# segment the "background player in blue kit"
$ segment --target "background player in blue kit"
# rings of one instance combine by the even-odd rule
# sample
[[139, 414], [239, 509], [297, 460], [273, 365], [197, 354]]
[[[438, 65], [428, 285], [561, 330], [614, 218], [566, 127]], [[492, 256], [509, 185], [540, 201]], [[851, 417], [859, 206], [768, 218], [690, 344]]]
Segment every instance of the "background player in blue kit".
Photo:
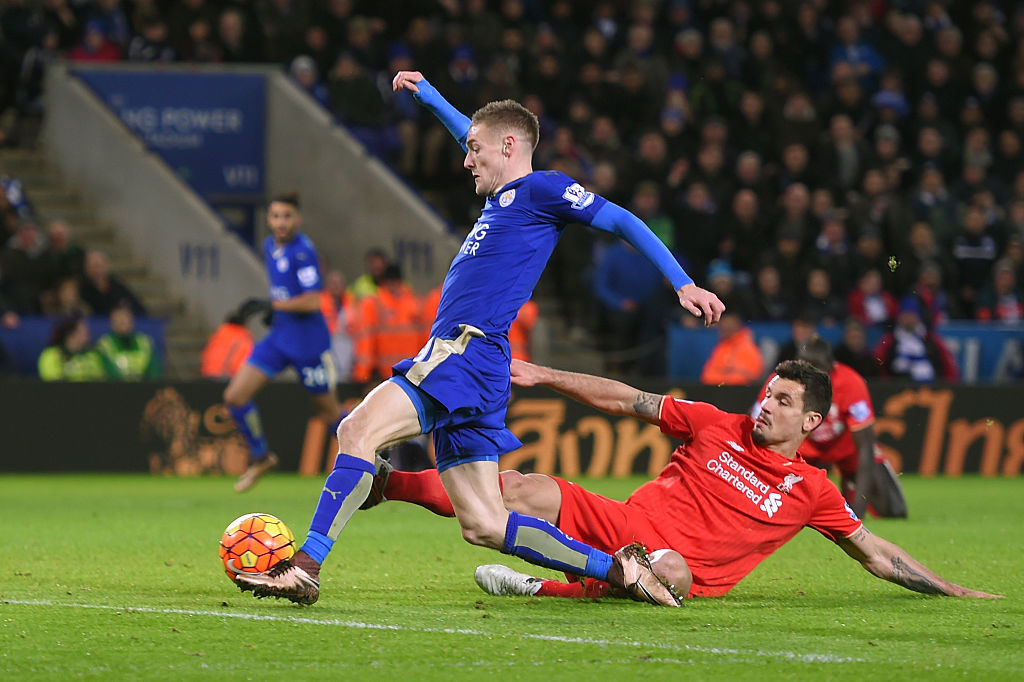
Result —
[[320, 307], [321, 280], [317, 255], [312, 242], [300, 230], [302, 223], [298, 194], [286, 193], [272, 199], [267, 208], [267, 222], [272, 234], [262, 243], [270, 287], [270, 302], [273, 318], [269, 333], [254, 348], [246, 363], [231, 380], [224, 393], [224, 400], [232, 417], [250, 449], [251, 463], [235, 484], [235, 491], [246, 491], [265, 473], [278, 464], [278, 458], [269, 448], [253, 398], [269, 379], [289, 366], [296, 368], [303, 385], [309, 393], [317, 416], [332, 427], [342, 411], [335, 394], [336, 374], [330, 352], [330, 338]]
[[715, 295], [695, 285], [664, 246], [636, 216], [583, 188], [562, 172], [532, 171], [532, 156], [540, 135], [536, 116], [510, 99], [485, 105], [470, 119], [456, 110], [417, 72], [402, 72], [393, 79], [394, 90], [408, 89], [439, 118], [467, 152], [464, 165], [472, 174], [477, 194], [486, 198], [481, 216], [469, 232], [446, 277], [430, 339], [418, 355], [394, 365], [394, 377], [378, 386], [338, 427], [339, 455], [321, 494], [306, 541], [296, 555], [265, 574], [240, 574], [235, 583], [259, 597], [284, 597], [299, 603], [314, 603], [319, 595], [319, 568], [339, 534], [372, 489], [375, 451], [422, 433], [433, 432], [438, 471], [467, 541], [501, 550], [540, 565], [608, 581], [649, 602], [677, 606], [678, 598], [652, 573], [647, 555], [635, 546], [624, 547], [613, 556], [572, 539], [544, 520], [506, 510], [500, 497], [498, 456], [522, 446], [503, 423], [510, 391], [508, 330], [522, 304], [529, 298], [567, 222], [579, 222], [620, 235], [653, 261], [678, 293], [680, 304], [709, 325], [718, 321], [724, 307]]

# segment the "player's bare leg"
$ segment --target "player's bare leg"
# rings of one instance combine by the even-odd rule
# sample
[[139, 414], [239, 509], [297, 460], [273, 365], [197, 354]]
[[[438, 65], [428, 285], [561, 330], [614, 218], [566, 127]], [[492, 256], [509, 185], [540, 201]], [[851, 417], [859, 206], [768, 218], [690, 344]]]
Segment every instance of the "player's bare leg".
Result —
[[415, 407], [404, 391], [392, 382], [384, 382], [376, 388], [338, 426], [339, 453], [333, 472], [328, 476], [306, 540], [301, 549], [289, 560], [281, 561], [267, 574], [239, 574], [235, 582], [244, 591], [252, 591], [256, 597], [283, 597], [297, 603], [311, 604], [318, 600], [320, 565], [333, 543], [356, 510], [365, 499], [371, 487], [374, 471], [374, 458], [376, 451], [420, 434], [421, 429]]
[[223, 396], [225, 404], [250, 450], [251, 460], [247, 469], [241, 474], [234, 487], [237, 492], [244, 492], [253, 486], [263, 475], [277, 466], [278, 460], [276, 454], [269, 450], [258, 411], [252, 401], [254, 397], [268, 381], [269, 377], [261, 370], [248, 362], [234, 375], [225, 390]]

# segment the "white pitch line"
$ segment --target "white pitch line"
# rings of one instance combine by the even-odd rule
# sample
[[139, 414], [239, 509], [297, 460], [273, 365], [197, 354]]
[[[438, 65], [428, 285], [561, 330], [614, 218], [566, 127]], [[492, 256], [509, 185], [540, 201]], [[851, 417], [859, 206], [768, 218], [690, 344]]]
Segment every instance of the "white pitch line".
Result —
[[219, 611], [148, 607], [144, 606], [119, 606], [96, 604], [57, 602], [46, 600], [31, 600], [3, 599], [0, 604], [118, 611], [167, 615], [206, 616], [255, 621], [264, 621], [364, 629], [436, 634], [457, 634], [462, 635], [527, 639], [532, 640], [605, 646], [643, 647], [729, 656], [749, 656], [777, 658], [804, 663], [836, 663], [865, 662], [866, 659], [825, 654], [759, 650], [749, 651], [727, 648], [644, 642], [629, 640], [610, 640], [529, 633], [496, 633], [460, 628], [434, 628], [412, 627], [395, 624], [380, 624], [332, 619], [321, 619], [292, 616], [281, 616]]

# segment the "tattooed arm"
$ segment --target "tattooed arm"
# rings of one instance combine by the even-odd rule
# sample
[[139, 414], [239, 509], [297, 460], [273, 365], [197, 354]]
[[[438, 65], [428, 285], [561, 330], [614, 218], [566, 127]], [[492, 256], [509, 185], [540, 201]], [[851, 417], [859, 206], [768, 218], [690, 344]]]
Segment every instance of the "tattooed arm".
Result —
[[519, 386], [532, 386], [539, 385], [551, 388], [573, 399], [610, 414], [635, 417], [654, 424], [658, 424], [661, 402], [664, 396], [641, 391], [618, 381], [595, 376], [564, 371], [535, 365], [518, 360], [513, 360], [510, 369], [512, 384]]
[[863, 526], [857, 532], [839, 542], [840, 547], [850, 556], [861, 563], [865, 569], [876, 576], [917, 592], [962, 597], [989, 598], [1000, 598], [1001, 596], [969, 589], [950, 582], [941, 577], [912, 557], [902, 548], [871, 533]]

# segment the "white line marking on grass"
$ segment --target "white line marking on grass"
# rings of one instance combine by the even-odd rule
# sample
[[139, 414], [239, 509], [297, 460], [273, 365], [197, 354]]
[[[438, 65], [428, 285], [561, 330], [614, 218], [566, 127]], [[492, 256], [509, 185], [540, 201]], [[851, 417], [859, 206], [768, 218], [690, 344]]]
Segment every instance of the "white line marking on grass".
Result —
[[787, 651], [743, 650], [728, 648], [648, 642], [629, 640], [610, 640], [529, 633], [497, 633], [461, 628], [434, 628], [416, 627], [394, 624], [382, 624], [291, 616], [283, 616], [217, 611], [150, 607], [58, 602], [46, 600], [31, 600], [3, 599], [0, 603], [11, 605], [40, 606], [171, 615], [203, 616], [311, 625], [435, 634], [450, 634], [523, 639], [563, 643], [605, 646], [645, 647], [678, 651], [696, 652], [724, 656], [748, 656], [776, 658], [803, 663], [835, 663], [866, 662], [866, 659], [814, 653], [799, 653]]

